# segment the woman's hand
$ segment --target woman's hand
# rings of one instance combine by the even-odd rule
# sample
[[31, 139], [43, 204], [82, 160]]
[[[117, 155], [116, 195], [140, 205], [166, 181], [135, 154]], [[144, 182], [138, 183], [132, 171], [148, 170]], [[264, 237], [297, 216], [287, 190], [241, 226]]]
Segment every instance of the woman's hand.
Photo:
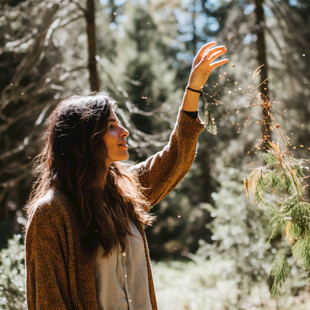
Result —
[[[212, 70], [228, 62], [227, 58], [225, 59], [213, 62], [217, 58], [226, 53], [226, 50], [225, 46], [221, 46], [215, 47], [216, 43], [214, 41], [203, 46], [197, 54], [194, 59], [187, 87], [191, 88], [195, 90], [200, 91], [203, 86], [206, 82]], [[194, 92], [186, 89], [183, 99], [181, 108], [185, 111], [197, 111], [200, 94], [199, 92]]]
[[197, 54], [194, 58], [190, 75], [187, 87], [189, 87], [196, 90], [200, 90], [206, 82], [210, 75], [212, 70], [228, 62], [228, 58], [211, 63], [216, 59], [227, 52], [226, 46], [221, 46], [215, 47], [216, 42], [212, 42], [204, 45]]

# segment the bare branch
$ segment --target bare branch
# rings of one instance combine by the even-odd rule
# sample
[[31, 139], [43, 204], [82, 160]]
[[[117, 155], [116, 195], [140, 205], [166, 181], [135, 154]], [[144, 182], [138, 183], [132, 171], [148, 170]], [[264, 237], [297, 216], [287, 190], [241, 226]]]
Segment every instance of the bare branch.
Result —
[[85, 15], [79, 14], [71, 18], [65, 20], [61, 22], [57, 28], [58, 29], [65, 27], [71, 23], [78, 20], [85, 17], [83, 16]]
[[16, 174], [18, 175], [2, 183], [0, 183], [0, 186], [4, 188], [5, 189], [9, 187], [13, 187], [17, 185], [18, 182], [22, 180], [28, 178], [26, 177], [32, 176], [32, 173], [26, 168], [29, 168], [25, 166], [22, 171], [26, 171], [24, 173]]
[[38, 33], [35, 39], [33, 44], [17, 68], [15, 74], [10, 83], [2, 92], [2, 104], [0, 112], [4, 110], [5, 107], [9, 104], [12, 93], [12, 86], [17, 87], [22, 79], [25, 75], [37, 62], [42, 56], [44, 50], [44, 46], [45, 38], [51, 25], [52, 25], [54, 16], [59, 8], [58, 3], [45, 13], [42, 24], [42, 30]]
[[70, 2], [77, 6], [79, 10], [81, 10], [83, 12], [84, 16], [88, 13], [87, 12], [86, 8], [83, 8], [80, 4], [80, 3], [74, 0], [70, 0]]

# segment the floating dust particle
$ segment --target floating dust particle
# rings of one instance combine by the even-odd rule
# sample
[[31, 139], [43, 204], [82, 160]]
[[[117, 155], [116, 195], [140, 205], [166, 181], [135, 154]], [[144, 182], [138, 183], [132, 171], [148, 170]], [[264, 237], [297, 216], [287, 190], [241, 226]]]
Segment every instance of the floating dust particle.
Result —
[[232, 66], [233, 67], [235, 67], [234, 63]]
[[303, 57], [307, 56], [305, 55], [307, 54], [302, 54]]
[[296, 149], [296, 146], [291, 147], [294, 149]]
[[237, 85], [238, 83], [236, 80], [234, 84]]
[[140, 98], [147, 100], [145, 99], [149, 99], [147, 97], [143, 96]]
[[21, 92], [21, 95], [24, 95], [24, 92]]
[[181, 218], [181, 215], [176, 216], [179, 218]]
[[222, 20], [220, 16], [218, 19], [220, 22]]

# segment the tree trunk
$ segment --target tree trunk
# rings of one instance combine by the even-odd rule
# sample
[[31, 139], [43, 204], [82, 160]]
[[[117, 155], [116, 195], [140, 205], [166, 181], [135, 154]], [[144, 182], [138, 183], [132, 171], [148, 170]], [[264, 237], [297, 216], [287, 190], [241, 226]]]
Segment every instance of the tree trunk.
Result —
[[259, 89], [261, 96], [261, 103], [263, 118], [262, 130], [263, 146], [264, 151], [269, 149], [269, 141], [271, 141], [271, 123], [270, 112], [271, 114], [270, 106], [270, 102], [268, 96], [268, 68], [266, 56], [265, 31], [264, 33], [265, 23], [265, 17], [264, 13], [263, 4], [264, 0], [255, 0], [256, 8], [255, 7], [256, 21], [257, 47], [258, 53], [257, 57], [258, 63], [260, 67], [260, 84]]
[[97, 70], [96, 55], [96, 36], [95, 13], [95, 0], [87, 0], [86, 21], [87, 27], [88, 49], [88, 63], [89, 77], [90, 87], [91, 91], [99, 91], [99, 82]]

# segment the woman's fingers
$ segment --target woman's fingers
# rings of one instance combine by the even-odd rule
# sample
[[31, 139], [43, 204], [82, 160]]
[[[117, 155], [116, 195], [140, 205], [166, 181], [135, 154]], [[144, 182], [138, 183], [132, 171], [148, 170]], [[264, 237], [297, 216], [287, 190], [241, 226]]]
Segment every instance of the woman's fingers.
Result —
[[208, 50], [207, 50], [204, 56], [204, 58], [210, 61], [210, 62], [215, 59], [221, 55], [225, 54], [227, 51], [226, 47], [224, 46], [220, 46], [212, 48]]
[[207, 80], [212, 70], [218, 67], [227, 63], [229, 59], [225, 59], [216, 61], [215, 60], [219, 57], [226, 53], [227, 51], [225, 46], [214, 46], [217, 44], [214, 42], [210, 42], [202, 47], [195, 57], [192, 68], [189, 80], [189, 85], [195, 89], [199, 89]]
[[195, 61], [201, 62], [200, 61], [204, 56], [206, 51], [216, 45], [216, 42], [211, 42], [209, 43], [208, 43], [201, 47], [201, 48], [197, 54], [195, 58]]
[[212, 70], [220, 66], [229, 62], [229, 61], [228, 59], [225, 59], [218, 61], [211, 64], [210, 65], [211, 70]]
[[221, 50], [217, 52], [216, 52], [209, 57], [208, 60], [210, 63], [214, 60], [223, 55], [227, 52], [226, 48], [225, 50]]
[[212, 70], [228, 62], [228, 59], [221, 60], [213, 63], [210, 63], [219, 57], [227, 52], [227, 50], [225, 46], [218, 46], [220, 47], [215, 47], [208, 50], [206, 52], [204, 56], [204, 61], [207, 61], [210, 65], [211, 70]]

